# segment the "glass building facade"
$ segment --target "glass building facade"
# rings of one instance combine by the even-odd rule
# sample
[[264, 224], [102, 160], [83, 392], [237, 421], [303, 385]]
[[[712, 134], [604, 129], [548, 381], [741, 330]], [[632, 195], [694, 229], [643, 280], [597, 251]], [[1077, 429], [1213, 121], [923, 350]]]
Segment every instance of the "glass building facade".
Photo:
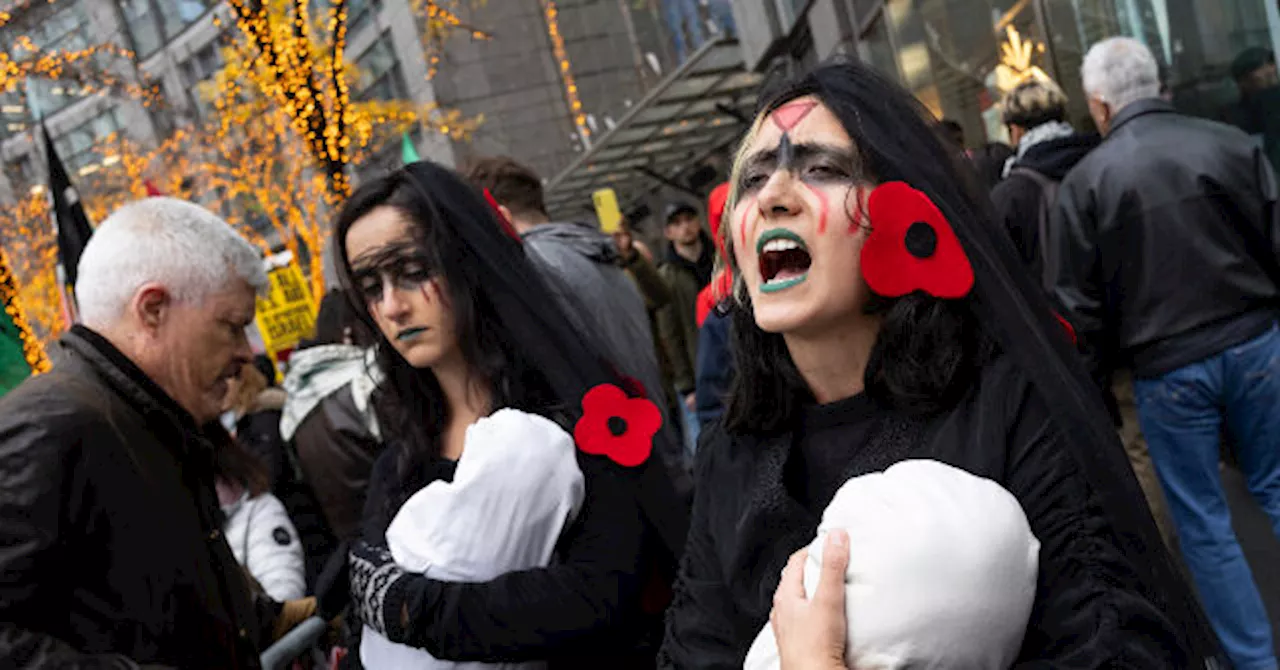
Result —
[[1274, 0], [854, 0], [859, 56], [904, 84], [938, 117], [956, 120], [964, 127], [969, 148], [1007, 139], [998, 105], [1005, 91], [1028, 72], [1050, 77], [1061, 85], [1070, 99], [1070, 121], [1080, 129], [1092, 128], [1080, 79], [1080, 65], [1089, 47], [1108, 37], [1127, 36], [1143, 41], [1159, 61], [1168, 95], [1181, 112], [1232, 123], [1261, 136], [1280, 110], [1272, 105], [1277, 87], [1273, 56], [1280, 41], [1280, 17]]

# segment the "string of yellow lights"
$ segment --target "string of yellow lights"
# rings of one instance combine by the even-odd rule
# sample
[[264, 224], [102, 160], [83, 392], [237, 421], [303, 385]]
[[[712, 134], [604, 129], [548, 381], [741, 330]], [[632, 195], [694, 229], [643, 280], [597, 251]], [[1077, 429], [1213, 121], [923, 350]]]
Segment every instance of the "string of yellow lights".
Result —
[[51, 366], [42, 345], [33, 334], [19, 303], [18, 291], [15, 279], [9, 268], [9, 263], [4, 251], [0, 248], [0, 304], [18, 330], [22, 345], [25, 359], [34, 374], [40, 374], [49, 370]]
[[134, 58], [132, 52], [110, 43], [99, 44], [78, 50], [41, 52], [30, 37], [23, 35], [15, 38], [13, 43], [16, 50], [24, 50], [36, 54], [30, 58], [14, 59], [8, 52], [0, 52], [0, 92], [11, 93], [21, 89], [28, 78], [71, 81], [79, 85], [81, 96], [104, 90], [115, 90], [123, 95], [141, 100], [148, 107], [160, 100], [160, 90], [157, 84], [140, 84], [126, 80], [98, 63], [97, 59], [102, 56], [112, 56], [127, 60]]
[[[449, 7], [443, 6], [439, 0], [414, 0], [412, 7], [416, 16], [425, 16], [424, 54], [428, 69], [427, 79], [433, 78], [437, 73], [447, 37], [460, 32], [467, 32], [474, 41], [487, 41], [494, 38], [489, 32], [467, 24], [462, 21], [458, 13], [459, 0], [452, 0]], [[473, 3], [483, 4], [485, 0], [472, 0]]]
[[559, 66], [559, 72], [565, 91], [566, 98], [572, 115], [580, 136], [585, 143], [590, 141], [591, 131], [587, 123], [583, 107], [578, 95], [578, 89], [572, 73], [572, 67], [566, 51], [564, 40], [559, 27], [558, 16], [558, 10], [553, 0], [542, 0], [548, 33], [552, 43], [553, 53]]

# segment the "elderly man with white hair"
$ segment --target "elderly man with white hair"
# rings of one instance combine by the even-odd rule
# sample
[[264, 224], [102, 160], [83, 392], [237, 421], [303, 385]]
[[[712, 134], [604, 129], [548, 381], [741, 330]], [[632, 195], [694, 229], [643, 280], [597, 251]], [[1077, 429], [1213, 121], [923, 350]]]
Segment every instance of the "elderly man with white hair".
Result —
[[279, 624], [280, 606], [253, 595], [222, 534], [218, 500], [213, 485], [213, 453], [199, 426], [217, 418], [229, 381], [252, 356], [244, 331], [254, 317], [256, 293], [268, 282], [257, 252], [226, 223], [202, 207], [174, 199], [154, 198], [125, 205], [100, 225], [81, 257], [76, 288], [83, 320], [58, 341], [53, 371], [26, 381], [0, 400], [0, 654], [4, 667], [105, 667], [254, 668], [272, 626]]
[[1280, 534], [1280, 236], [1276, 179], [1259, 143], [1234, 127], [1180, 115], [1161, 98], [1156, 60], [1141, 42], [1119, 37], [1095, 45], [1085, 57], [1082, 74], [1091, 112], [1106, 140], [1074, 168], [1061, 185], [1045, 251], [1048, 288], [1066, 311], [1100, 380], [1120, 366], [1132, 369], [1140, 422], [1179, 536], [1181, 548], [1212, 624], [1235, 667], [1240, 670], [1277, 668], [1268, 617], [1234, 532], [1218, 471], [1220, 434], [1229, 433], [1252, 492]]

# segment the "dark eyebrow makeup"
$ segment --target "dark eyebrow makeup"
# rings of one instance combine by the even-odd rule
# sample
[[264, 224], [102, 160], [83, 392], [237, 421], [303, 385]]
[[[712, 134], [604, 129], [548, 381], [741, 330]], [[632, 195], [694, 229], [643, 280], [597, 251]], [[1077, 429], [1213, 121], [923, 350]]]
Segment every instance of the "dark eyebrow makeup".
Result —
[[845, 182], [854, 180], [860, 172], [857, 155], [853, 149], [826, 144], [808, 143], [793, 144], [788, 133], [783, 133], [777, 147], [759, 152], [749, 157], [744, 165], [738, 186], [741, 192], [748, 193], [760, 188], [774, 172], [780, 169], [788, 170], [806, 183], [840, 181]]
[[377, 272], [408, 260], [425, 260], [425, 254], [417, 243], [408, 239], [389, 243], [369, 250], [355, 258], [351, 259], [352, 273], [357, 274], [372, 272]]
[[388, 279], [394, 286], [407, 287], [424, 283], [437, 273], [435, 265], [419, 244], [411, 240], [405, 240], [387, 244], [370, 250], [352, 260], [352, 278], [358, 289], [368, 301], [382, 295], [384, 279]]

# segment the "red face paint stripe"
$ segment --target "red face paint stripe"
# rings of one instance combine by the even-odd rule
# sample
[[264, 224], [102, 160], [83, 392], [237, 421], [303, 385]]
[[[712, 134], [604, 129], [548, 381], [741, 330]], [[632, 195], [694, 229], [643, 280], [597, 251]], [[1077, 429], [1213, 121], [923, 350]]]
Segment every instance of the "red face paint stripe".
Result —
[[861, 186], [855, 188], [854, 192], [855, 198], [855, 206], [851, 215], [851, 222], [848, 230], [849, 234], [856, 234], [863, 225], [865, 188]]
[[804, 185], [818, 200], [820, 205], [820, 216], [818, 224], [818, 231], [819, 235], [824, 234], [827, 227], [829, 211], [829, 198], [825, 193], [809, 184]]
[[740, 218], [739, 227], [739, 248], [746, 248], [746, 243], [747, 233], [746, 229], [748, 221], [748, 217], [751, 211], [755, 206], [756, 199], [753, 198], [747, 201]]
[[781, 131], [786, 132], [791, 130], [803, 120], [818, 104], [813, 101], [795, 101], [784, 105], [773, 112], [770, 119]]

